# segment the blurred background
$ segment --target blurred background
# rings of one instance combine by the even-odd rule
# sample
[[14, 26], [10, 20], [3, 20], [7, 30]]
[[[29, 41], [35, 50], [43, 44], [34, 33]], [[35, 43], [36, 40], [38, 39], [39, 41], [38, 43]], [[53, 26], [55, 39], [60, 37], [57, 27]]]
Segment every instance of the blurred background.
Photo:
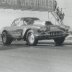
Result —
[[[15, 18], [22, 17], [29, 17], [27, 16], [37, 17], [41, 19], [42, 20], [48, 20], [48, 12], [42, 12], [36, 11], [32, 11], [22, 10], [24, 11], [19, 10], [7, 9], [0, 9], [0, 33], [2, 29], [2, 28], [6, 26], [10, 26], [12, 22]], [[70, 30], [72, 30], [72, 1], [70, 0], [57, 0], [58, 6], [63, 9], [64, 14], [65, 12], [64, 24], [70, 26], [71, 27]], [[53, 22], [54, 24], [54, 18], [50, 17], [50, 18]]]

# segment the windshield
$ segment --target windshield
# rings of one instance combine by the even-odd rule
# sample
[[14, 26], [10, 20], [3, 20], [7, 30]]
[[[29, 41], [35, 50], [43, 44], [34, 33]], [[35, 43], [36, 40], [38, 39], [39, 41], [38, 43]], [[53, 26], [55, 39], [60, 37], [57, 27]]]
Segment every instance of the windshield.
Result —
[[22, 20], [28, 25], [34, 24], [34, 21], [38, 21], [40, 19], [38, 18], [23, 18]]

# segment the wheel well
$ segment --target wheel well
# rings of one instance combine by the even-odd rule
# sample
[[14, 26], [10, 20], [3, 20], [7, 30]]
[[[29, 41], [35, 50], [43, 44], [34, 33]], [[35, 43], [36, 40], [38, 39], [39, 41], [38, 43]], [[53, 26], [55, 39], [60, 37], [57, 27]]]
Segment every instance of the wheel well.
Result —
[[[11, 36], [8, 32], [7, 30], [3, 30], [2, 33], [5, 32], [6, 32], [7, 36], [11, 37]], [[1, 35], [2, 37], [2, 34]]]
[[[6, 33], [8, 32], [5, 30], [4, 30], [3, 29], [2, 34], [3, 32], [7, 32]], [[1, 33], [1, 38], [2, 36], [2, 35]]]
[[23, 39], [26, 40], [26, 36], [28, 31], [32, 29], [27, 29], [24, 35]]

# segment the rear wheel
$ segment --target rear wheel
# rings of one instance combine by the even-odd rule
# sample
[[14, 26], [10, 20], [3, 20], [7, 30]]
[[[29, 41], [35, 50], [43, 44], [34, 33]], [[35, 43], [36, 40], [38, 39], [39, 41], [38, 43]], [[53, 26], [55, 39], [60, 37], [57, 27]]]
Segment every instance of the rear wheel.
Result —
[[3, 32], [2, 35], [2, 41], [4, 45], [10, 45], [12, 41], [12, 38], [8, 36], [7, 32]]
[[33, 32], [31, 30], [29, 31], [28, 32], [26, 36], [26, 40], [28, 45], [33, 46], [37, 45], [38, 41], [35, 36]]
[[56, 46], [64, 45], [63, 44], [63, 43], [65, 39], [64, 37], [59, 37], [61, 38], [56, 38], [54, 39]]

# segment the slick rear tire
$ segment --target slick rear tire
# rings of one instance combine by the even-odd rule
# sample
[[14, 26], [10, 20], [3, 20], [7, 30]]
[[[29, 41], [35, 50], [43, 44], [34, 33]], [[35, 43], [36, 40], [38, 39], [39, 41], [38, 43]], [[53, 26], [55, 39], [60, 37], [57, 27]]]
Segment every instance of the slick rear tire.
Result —
[[2, 35], [2, 41], [3, 45], [10, 45], [12, 41], [12, 38], [8, 36], [7, 32], [3, 32]]
[[27, 32], [26, 39], [28, 45], [31, 46], [36, 46], [38, 42], [38, 41], [33, 32], [31, 30]]
[[61, 38], [55, 38], [54, 41], [56, 46], [60, 46], [64, 44], [63, 43], [65, 39], [64, 37], [59, 37]]

